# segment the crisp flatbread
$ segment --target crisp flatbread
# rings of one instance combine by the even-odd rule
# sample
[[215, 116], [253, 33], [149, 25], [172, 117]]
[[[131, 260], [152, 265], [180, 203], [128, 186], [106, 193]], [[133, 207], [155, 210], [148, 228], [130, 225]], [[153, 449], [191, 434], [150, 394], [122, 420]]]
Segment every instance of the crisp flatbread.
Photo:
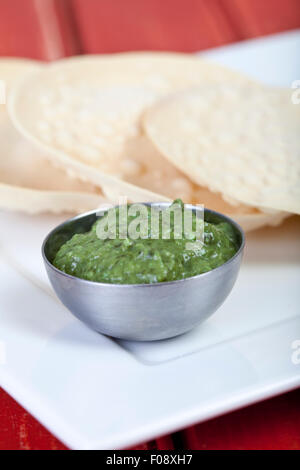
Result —
[[178, 169], [162, 156], [151, 141], [144, 134], [140, 136], [130, 139], [125, 146], [122, 161], [125, 173], [126, 180], [131, 183], [161, 194], [171, 200], [179, 198], [188, 203], [198, 204], [203, 204], [208, 208], [224, 213], [235, 219], [246, 231], [254, 230], [265, 225], [279, 225], [289, 214], [284, 212], [274, 211], [263, 212], [253, 207], [233, 201], [228, 202], [218, 193], [211, 191], [206, 187], [195, 184], [187, 175]]
[[[79, 212], [98, 207], [102, 200], [99, 189], [89, 183], [85, 183], [73, 177], [68, 176], [64, 170], [55, 168], [28, 140], [24, 139], [20, 133], [15, 130], [7, 114], [4, 102], [0, 107], [0, 140], [1, 144], [0, 157], [0, 208], [19, 210], [30, 213], [37, 213], [46, 211], [57, 212]], [[25, 74], [31, 73], [41, 68], [40, 63], [28, 60], [18, 59], [0, 59], [0, 79], [5, 82], [6, 95], [9, 95], [12, 84]]]
[[233, 85], [229, 82], [213, 86], [209, 84], [170, 96], [155, 105], [145, 113], [143, 122], [146, 133], [160, 152], [187, 175], [196, 183], [204, 185], [228, 198], [262, 209], [272, 209], [300, 213], [300, 106], [292, 103], [290, 91], [280, 89], [238, 84]]
[[[161, 97], [171, 92], [199, 84], [206, 80], [219, 83], [226, 79], [238, 83], [249, 82], [246, 78], [235, 72], [185, 54], [157, 53], [125, 53], [112, 55], [94, 56], [83, 56], [65, 59], [49, 64], [14, 88], [10, 101], [10, 112], [15, 124], [23, 134], [50, 152], [54, 160], [84, 176], [90, 181], [114, 193], [120, 189], [132, 199], [137, 197], [137, 189], [125, 183], [120, 158], [127, 140], [140, 134], [140, 118], [145, 109]], [[145, 191], [138, 194], [146, 200], [158, 200], [154, 193]], [[120, 187], [120, 178], [124, 181]]]
[[25, 79], [13, 90], [9, 106], [12, 119], [19, 131], [47, 154], [52, 161], [98, 186], [110, 200], [115, 200], [121, 195], [126, 195], [130, 201], [160, 201], [181, 197], [185, 202], [202, 203], [208, 207], [233, 215], [239, 222], [239, 215], [243, 215], [243, 225], [246, 229], [279, 222], [284, 214], [263, 213], [252, 207], [238, 203], [232, 199], [229, 205], [222, 197], [196, 184], [162, 155], [142, 132], [140, 119], [145, 110], [159, 99], [171, 92], [208, 81], [218, 84], [225, 79], [237, 84], [254, 83], [237, 73], [183, 54], [151, 53], [129, 53], [110, 56], [89, 56], [66, 59], [47, 65], [44, 69]]

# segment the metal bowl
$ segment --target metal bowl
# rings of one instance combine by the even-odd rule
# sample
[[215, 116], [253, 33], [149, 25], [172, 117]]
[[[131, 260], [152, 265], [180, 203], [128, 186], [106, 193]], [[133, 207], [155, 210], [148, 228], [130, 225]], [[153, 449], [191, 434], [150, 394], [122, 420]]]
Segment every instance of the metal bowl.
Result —
[[[54, 267], [52, 262], [59, 247], [75, 234], [87, 232], [98, 217], [102, 215], [99, 211], [93, 211], [68, 220], [51, 231], [43, 243], [42, 252], [47, 273], [51, 283], [57, 295], [64, 305], [80, 320], [93, 329], [106, 335], [127, 340], [146, 341], [159, 340], [173, 337], [184, 333], [190, 330], [213, 314], [222, 304], [230, 292], [236, 280], [240, 267], [245, 241], [244, 233], [240, 226], [228, 217], [214, 211], [205, 209], [204, 217], [206, 221], [215, 223], [225, 221], [231, 224], [236, 232], [240, 246], [236, 254], [224, 264], [208, 272], [192, 277], [175, 281], [150, 284], [114, 284], [102, 283], [84, 280], [65, 273]], [[155, 206], [164, 209], [168, 207], [170, 203], [154, 203]], [[196, 206], [186, 206], [194, 211], [198, 210]]]

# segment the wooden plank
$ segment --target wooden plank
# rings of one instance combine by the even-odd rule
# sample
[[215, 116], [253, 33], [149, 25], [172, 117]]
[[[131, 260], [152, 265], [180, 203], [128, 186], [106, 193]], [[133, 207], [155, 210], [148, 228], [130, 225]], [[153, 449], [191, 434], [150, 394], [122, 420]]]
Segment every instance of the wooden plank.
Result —
[[63, 450], [67, 448], [54, 437], [39, 423], [29, 414], [14, 400], [0, 388], [0, 450]]
[[54, 60], [69, 55], [79, 53], [80, 51], [76, 38], [75, 28], [72, 18], [71, 3], [67, 0], [0, 0], [0, 56], [8, 56], [25, 57], [43, 60]]
[[139, 445], [135, 446], [127, 450], [173, 450], [174, 448], [173, 440], [171, 435], [166, 436], [160, 437], [155, 440]]
[[133, 0], [128, 1], [120, 0], [72, 0], [82, 48], [85, 53], [103, 53], [133, 50], [159, 50], [182, 51], [186, 52], [204, 49], [230, 42], [238, 39], [219, 6], [220, 0], [185, 0], [153, 0], [149, 1]]
[[80, 39], [78, 33], [76, 20], [74, 16], [74, 12], [72, 2], [69, 0], [53, 0], [54, 4], [54, 8], [56, 11], [56, 18], [57, 18], [59, 34], [60, 34], [63, 46], [63, 51], [65, 56], [68, 56], [80, 54], [82, 52], [81, 48]]
[[300, 28], [300, 0], [222, 0], [224, 11], [226, 11], [233, 27], [237, 33], [244, 39], [270, 34], [286, 30]]
[[202, 449], [217, 450], [300, 450], [300, 389], [285, 395], [261, 403], [204, 423], [194, 426], [183, 431], [182, 438], [184, 448], [200, 450]]
[[42, 60], [45, 56], [45, 50], [42, 38], [42, 34], [40, 22], [33, 2], [25, 2], [17, 0], [1, 0], [0, 5], [0, 56], [15, 56], [28, 57]]

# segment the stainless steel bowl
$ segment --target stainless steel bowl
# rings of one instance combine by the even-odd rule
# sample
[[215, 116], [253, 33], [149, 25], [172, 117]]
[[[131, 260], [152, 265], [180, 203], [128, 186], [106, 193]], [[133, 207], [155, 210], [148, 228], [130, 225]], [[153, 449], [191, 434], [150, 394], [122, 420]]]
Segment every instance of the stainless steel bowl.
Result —
[[[160, 340], [173, 337], [187, 332], [213, 314], [222, 304], [230, 292], [236, 280], [241, 263], [245, 240], [243, 231], [239, 225], [229, 218], [217, 212], [205, 208], [205, 220], [212, 222], [227, 221], [234, 227], [240, 244], [238, 251], [232, 258], [219, 267], [208, 272], [192, 277], [176, 281], [151, 284], [133, 284], [128, 285], [101, 283], [84, 280], [64, 273], [52, 265], [53, 258], [60, 246], [77, 233], [87, 232], [99, 216], [99, 211], [93, 211], [70, 219], [50, 232], [43, 243], [42, 252], [48, 276], [55, 291], [62, 303], [79, 319], [94, 330], [110, 336], [129, 340], [144, 341]], [[158, 207], [165, 209], [169, 203], [154, 203]], [[193, 211], [198, 211], [195, 206], [189, 205]]]

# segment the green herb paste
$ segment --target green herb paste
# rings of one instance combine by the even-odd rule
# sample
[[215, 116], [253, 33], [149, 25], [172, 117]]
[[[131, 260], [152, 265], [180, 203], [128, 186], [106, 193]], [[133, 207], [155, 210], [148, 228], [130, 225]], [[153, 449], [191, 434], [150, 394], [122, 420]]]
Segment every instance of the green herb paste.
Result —
[[[102, 240], [98, 235], [97, 226], [101, 220], [107, 222], [108, 212], [104, 217], [97, 220], [89, 232], [75, 235], [60, 247], [53, 261], [54, 266], [65, 273], [84, 279], [97, 282], [123, 284], [155, 283], [183, 279], [209, 271], [223, 264], [237, 252], [239, 245], [234, 228], [227, 222], [216, 223], [204, 222], [204, 242], [200, 245], [195, 241], [196, 215], [192, 216], [192, 230], [188, 233], [182, 229], [180, 239], [175, 238], [178, 233], [178, 227], [175, 223], [175, 217], [171, 209], [175, 203], [183, 209], [183, 204], [181, 200], [176, 200], [170, 208], [170, 222], [169, 239], [162, 239], [162, 213], [159, 214], [160, 225], [157, 234], [151, 226], [151, 209], [147, 206], [148, 227], [146, 231], [141, 229], [140, 233], [144, 238], [133, 239], [128, 236], [123, 239], [118, 230], [115, 239], [107, 238]], [[130, 205], [126, 207], [128, 225], [139, 216], [129, 215]], [[195, 249], [187, 248], [187, 243], [194, 242]], [[116, 219], [120, 221], [119, 208], [116, 212]]]

